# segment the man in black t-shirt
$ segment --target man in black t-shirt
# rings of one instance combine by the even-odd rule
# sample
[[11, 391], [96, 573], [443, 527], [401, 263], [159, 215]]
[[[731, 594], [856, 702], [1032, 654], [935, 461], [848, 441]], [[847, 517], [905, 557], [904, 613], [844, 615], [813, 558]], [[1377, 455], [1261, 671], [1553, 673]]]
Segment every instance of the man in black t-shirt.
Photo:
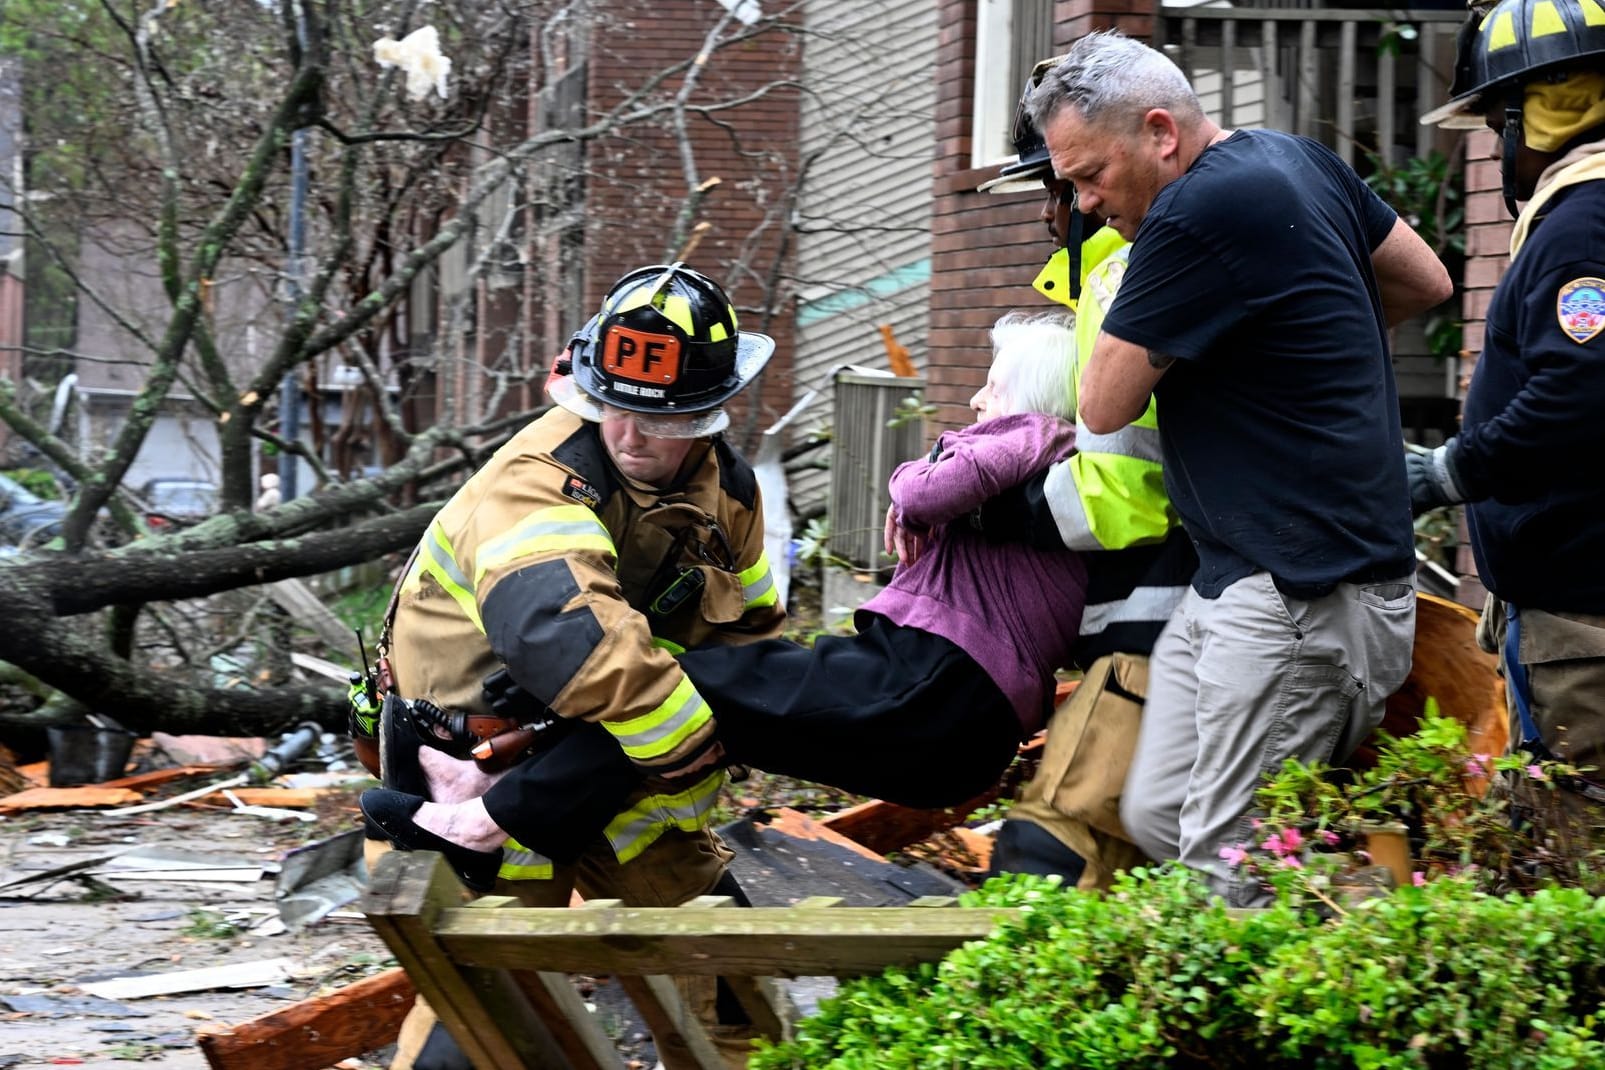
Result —
[[1167, 57], [1141, 43], [1109, 32], [1081, 39], [1032, 96], [1032, 120], [1045, 134], [1056, 174], [1074, 183], [1081, 203], [1133, 241], [1128, 271], [1082, 378], [1082, 421], [1093, 433], [1115, 432], [1157, 399], [1167, 490], [1199, 552], [1200, 568], [1189, 594], [1155, 647], [1143, 725], [1122, 806], [1124, 826], [1151, 857], [1176, 858], [1206, 873], [1231, 903], [1247, 905], [1263, 893], [1224, 864], [1220, 853], [1252, 839], [1249, 810], [1261, 774], [1289, 759], [1340, 761], [1381, 718], [1384, 700], [1407, 676], [1414, 628], [1413, 547], [1408, 493], [1398, 461], [1403, 443], [1388, 348], [1387, 326], [1440, 302], [1452, 291], [1448, 275], [1424, 243], [1333, 154], [1313, 141], [1271, 131], [1223, 131], [1205, 116], [1185, 78]]

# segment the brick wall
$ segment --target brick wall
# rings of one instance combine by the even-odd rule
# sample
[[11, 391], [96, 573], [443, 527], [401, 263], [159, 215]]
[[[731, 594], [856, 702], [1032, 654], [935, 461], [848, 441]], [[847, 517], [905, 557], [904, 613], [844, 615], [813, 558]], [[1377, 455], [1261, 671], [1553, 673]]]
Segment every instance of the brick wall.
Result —
[[[974, 187], [996, 174], [996, 167], [971, 167], [976, 21], [975, 0], [939, 0], [940, 32], [936, 65], [937, 97], [929, 351], [927, 400], [939, 407], [928, 426], [932, 438], [944, 427], [970, 422], [966, 401], [984, 381], [991, 355], [985, 330], [1001, 315], [1013, 309], [1040, 310], [1049, 306], [1029, 285], [1052, 251], [1045, 225], [1037, 218], [1044, 196], [1036, 193], [1007, 195], [977, 194]], [[1091, 29], [1118, 27], [1134, 35], [1148, 37], [1151, 23], [1152, 0], [1060, 0], [1055, 6], [1055, 43], [1062, 49]]]
[[[1463, 295], [1464, 337], [1460, 360], [1460, 395], [1462, 399], [1483, 343], [1484, 323], [1492, 293], [1507, 266], [1512, 223], [1502, 198], [1499, 163], [1496, 157], [1498, 143], [1490, 131], [1480, 130], [1467, 134], [1465, 175], [1467, 256]], [[1461, 541], [1455, 569], [1463, 575], [1458, 600], [1480, 609], [1486, 589], [1480, 584], [1462, 521]]]
[[[686, 262], [718, 280], [730, 293], [744, 329], [767, 331], [779, 344], [762, 383], [758, 431], [790, 405], [794, 309], [790, 293], [767, 293], [765, 284], [778, 258], [790, 260], [784, 244], [789, 212], [771, 210], [784, 203], [797, 171], [798, 99], [794, 90], [782, 88], [713, 116], [688, 114], [688, 133], [700, 180], [721, 179], [705, 198], [695, 219], [713, 224]], [[670, 118], [633, 125], [619, 135], [591, 143], [586, 152], [585, 290], [587, 307], [596, 308], [612, 282], [627, 270], [671, 256], [668, 244], [688, 188]], [[587, 91], [592, 113], [609, 107], [669, 65], [695, 56], [724, 9], [708, 0], [664, 0], [652, 5], [605, 4], [592, 33]], [[798, 74], [800, 37], [772, 30], [715, 51], [699, 75], [692, 103], [736, 99]], [[744, 405], [730, 406], [738, 432], [745, 424]], [[671, 95], [684, 83], [681, 74], [666, 81], [662, 92]]]

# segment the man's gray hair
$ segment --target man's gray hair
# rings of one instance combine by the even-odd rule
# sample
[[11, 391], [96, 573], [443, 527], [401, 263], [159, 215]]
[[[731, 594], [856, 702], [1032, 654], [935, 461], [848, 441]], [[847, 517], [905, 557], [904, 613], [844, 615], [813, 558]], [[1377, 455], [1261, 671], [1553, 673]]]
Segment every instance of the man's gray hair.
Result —
[[1165, 54], [1116, 31], [1090, 33], [1073, 44], [1061, 63], [1046, 73], [1027, 104], [1032, 124], [1041, 132], [1063, 106], [1073, 105], [1087, 122], [1116, 127], [1127, 125], [1135, 128], [1145, 114], [1156, 107], [1168, 110], [1182, 123], [1203, 119], [1203, 112], [1195, 93], [1182, 72]]

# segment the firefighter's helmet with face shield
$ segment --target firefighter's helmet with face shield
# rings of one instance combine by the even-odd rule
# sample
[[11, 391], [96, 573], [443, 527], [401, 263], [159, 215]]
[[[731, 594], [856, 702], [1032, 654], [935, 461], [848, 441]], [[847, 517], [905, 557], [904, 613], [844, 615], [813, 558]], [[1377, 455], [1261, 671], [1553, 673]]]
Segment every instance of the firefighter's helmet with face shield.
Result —
[[638, 268], [612, 285], [599, 311], [569, 342], [570, 375], [555, 381], [548, 387], [555, 402], [585, 419], [600, 422], [610, 409], [632, 413], [642, 434], [679, 438], [703, 437], [724, 429], [730, 423], [722, 405], [758, 376], [776, 347], [768, 335], [738, 330], [736, 313], [724, 290], [709, 277], [678, 263]]

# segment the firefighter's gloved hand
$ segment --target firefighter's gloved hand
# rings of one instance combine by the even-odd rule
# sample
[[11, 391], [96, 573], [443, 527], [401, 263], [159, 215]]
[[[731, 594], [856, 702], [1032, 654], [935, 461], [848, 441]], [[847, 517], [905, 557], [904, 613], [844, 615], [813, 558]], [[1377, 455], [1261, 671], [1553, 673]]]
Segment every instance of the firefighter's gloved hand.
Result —
[[1019, 543], [1043, 550], [1065, 549], [1064, 544], [1045, 494], [1046, 470], [986, 501], [971, 517], [971, 525], [991, 543]]
[[1454, 457], [1456, 439], [1451, 439], [1444, 444], [1428, 452], [1409, 452], [1404, 456], [1413, 517], [1433, 509], [1462, 502], [1466, 499], [1456, 468]]

